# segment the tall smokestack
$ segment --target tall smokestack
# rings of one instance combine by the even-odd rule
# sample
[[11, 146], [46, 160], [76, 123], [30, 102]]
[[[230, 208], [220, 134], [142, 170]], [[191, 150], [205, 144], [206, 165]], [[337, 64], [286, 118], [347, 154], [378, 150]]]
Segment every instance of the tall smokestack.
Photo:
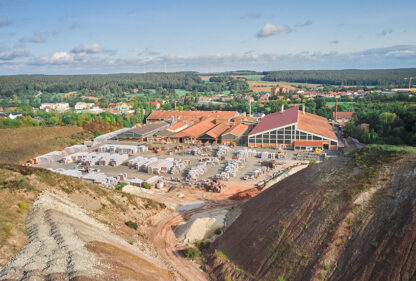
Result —
[[285, 112], [284, 111], [284, 105], [282, 103], [281, 108], [281, 113]]
[[302, 104], [302, 111], [304, 115], [305, 112], [305, 104]]
[[336, 98], [336, 104], [335, 117], [335, 123], [337, 120], [337, 109], [338, 105], [338, 101]]

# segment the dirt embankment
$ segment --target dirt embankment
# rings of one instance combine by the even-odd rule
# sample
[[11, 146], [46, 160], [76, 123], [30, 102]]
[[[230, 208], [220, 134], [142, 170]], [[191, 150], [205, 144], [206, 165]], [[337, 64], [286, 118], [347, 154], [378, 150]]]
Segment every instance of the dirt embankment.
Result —
[[[0, 218], [2, 222], [10, 215], [13, 219], [6, 221], [8, 227], [7, 232], [0, 227], [2, 262], [9, 261], [0, 271], [0, 280], [17, 280], [38, 278], [52, 280], [127, 280], [178, 280], [174, 273], [165, 266], [166, 262], [158, 258], [149, 241], [150, 226], [168, 211], [163, 205], [152, 200], [104, 188], [42, 169], [12, 165], [0, 165], [0, 188], [0, 196], [15, 194], [18, 198], [10, 203], [0, 207]], [[137, 229], [130, 228], [125, 224], [128, 220], [137, 224]], [[25, 209], [16, 203], [26, 202]], [[19, 226], [27, 219], [26, 228]], [[10, 259], [15, 252], [19, 251], [15, 257]], [[31, 204], [37, 196], [35, 203]]]
[[276, 280], [280, 278], [287, 280], [416, 280], [416, 154], [399, 155], [386, 153], [382, 151], [367, 152], [360, 156], [339, 158], [313, 165], [278, 183], [248, 201], [242, 208], [242, 213], [215, 243], [210, 253], [205, 256], [210, 276], [215, 280], [224, 280], [227, 276], [232, 280]]

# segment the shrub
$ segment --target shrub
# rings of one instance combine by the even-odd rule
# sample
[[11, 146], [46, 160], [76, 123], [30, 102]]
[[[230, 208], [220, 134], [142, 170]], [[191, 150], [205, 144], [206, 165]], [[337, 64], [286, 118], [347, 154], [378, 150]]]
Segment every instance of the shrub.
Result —
[[330, 265], [326, 264], [324, 267], [324, 268], [327, 272], [330, 268]]
[[122, 182], [118, 184], [117, 185], [115, 189], [119, 191], [123, 191], [121, 190], [128, 184], [124, 182]]
[[18, 211], [19, 213], [23, 213], [26, 209], [27, 205], [26, 207], [26, 202], [23, 201], [23, 202], [18, 203], [19, 210]]
[[220, 250], [215, 250], [216, 255], [221, 259], [224, 260], [228, 260], [228, 258], [226, 254]]
[[226, 276], [224, 280], [225, 281], [232, 281], [231, 277], [227, 276]]
[[126, 223], [125, 221], [125, 225], [135, 230], [137, 230], [138, 226], [137, 223], [131, 221], [127, 221]]
[[219, 235], [221, 235], [222, 231], [221, 227], [219, 227], [214, 230], [214, 234]]
[[184, 255], [188, 258], [192, 260], [196, 259], [196, 258], [200, 257], [200, 250], [198, 248], [194, 247], [191, 247], [184, 250]]
[[150, 187], [152, 186], [148, 183], [146, 181], [143, 185], [143, 188], [148, 189], [152, 188]]

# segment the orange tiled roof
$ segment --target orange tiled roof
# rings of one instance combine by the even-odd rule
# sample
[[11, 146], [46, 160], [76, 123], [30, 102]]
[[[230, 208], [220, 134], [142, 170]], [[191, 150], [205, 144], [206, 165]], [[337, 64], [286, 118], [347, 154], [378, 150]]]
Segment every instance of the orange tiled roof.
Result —
[[298, 129], [319, 135], [333, 140], [337, 141], [337, 138], [331, 126], [326, 118], [306, 112], [304, 114], [302, 111], [298, 111], [298, 121], [297, 125]]
[[156, 110], [158, 111], [154, 111], [146, 118], [149, 119], [169, 119], [172, 117], [183, 120], [187, 118], [204, 117], [233, 117], [237, 115], [237, 111], [168, 111]]
[[171, 136], [172, 138], [176, 138], [187, 137], [197, 138], [214, 127], [216, 126], [212, 121], [215, 119], [211, 117], [212, 118], [207, 118], [207, 119], [183, 130]]
[[228, 134], [232, 134], [236, 136], [241, 136], [247, 130], [249, 126], [248, 125], [240, 124], [239, 124], [232, 127], [223, 134], [223, 135]]
[[224, 123], [220, 123], [208, 131], [204, 134], [205, 136], [205, 134], [215, 139], [222, 135], [222, 134], [230, 128], [230, 126], [229, 126]]
[[187, 123], [180, 121], [179, 121], [167, 128], [165, 129], [170, 130], [176, 130], [186, 125], [187, 125]]

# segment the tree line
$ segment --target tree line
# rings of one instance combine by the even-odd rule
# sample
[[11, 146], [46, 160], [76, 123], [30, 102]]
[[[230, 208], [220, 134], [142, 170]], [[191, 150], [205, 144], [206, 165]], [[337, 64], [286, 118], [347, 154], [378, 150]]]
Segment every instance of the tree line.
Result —
[[340, 70], [299, 70], [263, 72], [264, 76], [263, 81], [282, 81], [302, 83], [322, 84], [331, 85], [369, 86], [403, 87], [407, 87], [409, 81], [404, 78], [416, 77], [416, 68], [404, 68], [400, 69], [385, 69], [363, 70], [356, 69]]

